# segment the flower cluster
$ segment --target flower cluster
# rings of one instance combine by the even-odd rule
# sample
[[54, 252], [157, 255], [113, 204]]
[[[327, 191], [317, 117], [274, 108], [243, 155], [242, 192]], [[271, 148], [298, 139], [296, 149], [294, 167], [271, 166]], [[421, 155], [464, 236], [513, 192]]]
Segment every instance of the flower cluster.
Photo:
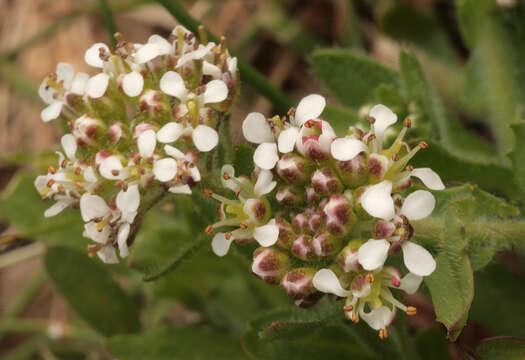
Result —
[[[314, 303], [323, 292], [346, 298], [343, 309], [347, 318], [355, 322], [362, 318], [384, 338], [388, 335], [387, 328], [394, 318], [397, 308], [411, 316], [417, 312], [414, 307], [404, 305], [393, 296], [391, 289], [399, 289], [411, 294], [417, 290], [424, 276], [431, 275], [437, 263], [426, 249], [412, 241], [413, 231], [411, 222], [431, 215], [436, 201], [428, 190], [410, 191], [411, 185], [417, 181], [431, 190], [442, 190], [444, 186], [439, 176], [429, 168], [414, 169], [408, 163], [417, 152], [428, 146], [422, 142], [413, 147], [403, 140], [411, 124], [410, 120], [405, 120], [402, 128], [395, 138], [388, 134], [394, 132], [391, 126], [397, 122], [397, 116], [384, 105], [375, 105], [369, 112], [370, 129], [366, 131], [358, 127], [350, 127], [345, 137], [337, 137], [329, 122], [320, 118], [325, 106], [325, 98], [315, 94], [303, 98], [295, 109], [290, 110], [287, 117], [276, 116], [268, 119], [259, 113], [251, 113], [245, 119], [242, 127], [245, 139], [257, 145], [253, 158], [256, 168], [252, 180], [245, 178], [234, 178], [232, 166], [223, 167], [223, 184], [237, 195], [238, 199], [233, 200], [209, 193], [221, 203], [220, 209], [223, 219], [206, 230], [210, 234], [216, 227], [233, 226], [240, 228], [224, 233], [216, 233], [211, 246], [217, 255], [225, 255], [232, 241], [245, 244], [254, 238], [260, 246], [253, 253], [252, 273], [269, 283], [280, 284], [297, 304], [305, 306]], [[389, 256], [401, 251], [408, 273], [403, 276], [400, 269], [385, 265]], [[272, 202], [278, 210], [272, 213]]]
[[141, 211], [167, 192], [190, 195], [192, 186], [202, 179], [199, 169], [200, 153], [211, 151], [219, 143], [216, 128], [221, 121], [225, 121], [239, 93], [239, 77], [236, 58], [230, 56], [223, 37], [220, 44], [207, 41], [203, 29], [199, 41], [194, 34], [178, 25], [168, 39], [153, 34], [144, 45], [126, 41], [117, 33], [118, 45], [113, 52], [104, 43], [96, 43], [85, 52], [85, 62], [100, 71], [92, 76], [82, 72], [76, 73], [70, 64], [59, 63], [55, 72], [45, 78], [39, 89], [40, 97], [49, 105], [40, 113], [43, 122], [59, 119], [69, 126], [71, 132], [61, 137], [63, 152], [58, 152], [59, 159], [58, 166], [50, 166], [47, 174], [37, 177], [35, 186], [43, 198], [57, 201], [45, 213], [45, 217], [54, 216], [67, 207], [79, 207], [85, 224], [84, 236], [97, 243], [89, 247], [90, 254], [97, 254], [104, 262], [113, 263], [118, 262], [115, 249], [119, 249], [121, 257], [127, 257], [129, 240]]

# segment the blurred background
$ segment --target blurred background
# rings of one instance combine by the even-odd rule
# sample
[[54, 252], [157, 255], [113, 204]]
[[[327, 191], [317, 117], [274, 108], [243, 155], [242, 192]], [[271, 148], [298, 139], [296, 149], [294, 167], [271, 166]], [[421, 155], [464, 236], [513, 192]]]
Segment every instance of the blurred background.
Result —
[[[313, 74], [310, 55], [314, 49], [329, 47], [344, 48], [369, 56], [388, 67], [396, 69], [399, 50], [404, 47], [412, 49], [420, 60], [427, 76], [450, 111], [474, 134], [489, 145], [493, 142], [489, 122], [482, 121], [483, 107], [478, 107], [474, 99], [466, 99], [461, 94], [467, 80], [464, 69], [471, 54], [460, 31], [454, 1], [446, 0], [198, 0], [181, 2], [191, 15], [204, 24], [213, 33], [226, 35], [229, 48], [260, 71], [273, 83], [296, 101], [306, 94], [317, 92], [327, 96], [330, 103], [339, 103]], [[40, 119], [42, 104], [37, 93], [38, 83], [62, 61], [73, 64], [76, 71], [94, 72], [83, 62], [84, 52], [94, 42], [109, 42], [99, 0], [0, 0], [0, 191], [8, 192], [8, 184], [18, 171], [34, 164], [34, 159], [58, 147], [61, 132], [56, 123], [43, 123]], [[76, 344], [60, 353], [38, 337], [42, 324], [62, 324], [77, 321], [76, 316], [46, 277], [42, 262], [43, 244], [0, 215], [0, 317], [7, 318], [35, 319], [43, 322], [0, 325], [0, 358], [108, 358], [104, 348]], [[154, 1], [134, 0], [107, 0], [107, 4], [113, 14], [118, 29], [126, 40], [144, 43], [152, 32], [166, 37], [177, 23], [165, 9]], [[481, 302], [497, 299], [500, 293], [489, 293], [485, 299], [477, 294], [469, 324], [456, 344], [442, 344], [446, 351], [434, 359], [460, 358], [485, 337], [498, 334], [501, 329], [491, 329], [484, 316], [494, 309]], [[249, 85], [243, 85], [240, 100], [232, 118], [235, 141], [241, 141], [239, 126], [247, 112], [256, 111], [269, 115], [276, 111], [270, 102], [256, 93]], [[418, 329], [428, 329], [420, 343], [422, 347], [434, 338], [444, 339], [444, 332], [435, 323], [431, 304], [424, 296], [416, 296], [410, 300], [419, 306], [420, 314], [412, 319], [408, 331], [413, 334]], [[504, 264], [477, 282], [476, 291], [494, 291], [491, 281], [503, 273], [514, 277], [521, 285], [523, 280], [523, 261], [514, 252], [508, 251], [502, 255]], [[174, 296], [162, 306], [163, 320], [175, 324], [199, 323], [210, 314], [190, 308]], [[136, 294], [144, 291], [139, 274], [131, 273], [122, 266], [115, 275], [125, 289]], [[62, 241], [76, 241], [81, 235], [70, 229], [61, 234]], [[245, 323], [245, 317], [228, 320], [235, 324], [233, 333]], [[512, 335], [522, 335], [513, 327], [505, 325]], [[26, 221], [38, 221], [30, 218], [37, 213], [28, 213]], [[251, 284], [250, 280], [243, 279], [239, 284]], [[170, 204], [166, 204], [164, 211], [171, 211]], [[77, 246], [84, 250], [87, 241]]]

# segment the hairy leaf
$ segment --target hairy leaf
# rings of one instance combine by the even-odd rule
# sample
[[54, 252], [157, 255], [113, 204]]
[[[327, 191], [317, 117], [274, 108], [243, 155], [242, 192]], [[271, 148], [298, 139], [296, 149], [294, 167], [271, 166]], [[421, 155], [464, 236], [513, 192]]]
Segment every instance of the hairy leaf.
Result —
[[476, 351], [482, 360], [497, 360], [501, 359], [510, 360], [520, 360], [525, 358], [525, 339], [508, 337], [495, 337], [484, 340], [477, 348]]
[[45, 257], [45, 263], [47, 271], [59, 292], [63, 295], [73, 309], [88, 323], [103, 334], [108, 336], [123, 333], [131, 333], [140, 331], [139, 311], [135, 303], [120, 287], [112, 278], [106, 266], [100, 263], [99, 259], [91, 259], [85, 254], [74, 249], [61, 246], [48, 248]]

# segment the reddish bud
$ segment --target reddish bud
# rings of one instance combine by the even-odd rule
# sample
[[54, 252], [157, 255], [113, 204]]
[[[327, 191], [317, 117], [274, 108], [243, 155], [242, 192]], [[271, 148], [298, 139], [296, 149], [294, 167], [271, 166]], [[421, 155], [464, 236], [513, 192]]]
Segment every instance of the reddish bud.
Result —
[[270, 248], [260, 247], [254, 251], [253, 255], [252, 270], [253, 274], [260, 278], [264, 281], [271, 284], [276, 284], [280, 282], [284, 275], [289, 270], [290, 262], [288, 256], [283, 252], [274, 248]]
[[285, 275], [281, 282], [281, 286], [285, 289], [289, 297], [295, 300], [304, 298], [316, 292], [315, 288], [312, 281], [315, 274], [316, 270], [312, 268], [298, 268], [290, 271]]
[[315, 235], [312, 241], [312, 247], [316, 255], [322, 258], [330, 257], [336, 254], [340, 250], [341, 244], [341, 238], [332, 236], [329, 232], [323, 232], [322, 233]]
[[308, 235], [303, 234], [296, 237], [293, 242], [291, 251], [293, 255], [300, 259], [305, 260], [310, 260], [314, 255], [311, 245], [312, 241], [312, 237]]
[[323, 168], [314, 172], [311, 179], [312, 185], [317, 193], [322, 195], [326, 195], [336, 193], [342, 191], [342, 184], [332, 171], [331, 169], [327, 168]]

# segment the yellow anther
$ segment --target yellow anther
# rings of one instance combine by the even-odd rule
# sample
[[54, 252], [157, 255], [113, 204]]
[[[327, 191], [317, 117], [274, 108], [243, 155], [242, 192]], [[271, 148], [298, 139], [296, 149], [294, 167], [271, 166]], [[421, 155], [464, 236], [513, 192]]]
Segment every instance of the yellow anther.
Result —
[[417, 310], [416, 307], [410, 306], [408, 306], [406, 312], [407, 315], [412, 316], [416, 315], [417, 314]]
[[47, 187], [50, 188], [55, 184], [55, 180], [51, 179], [49, 179], [46, 184]]
[[204, 189], [203, 192], [203, 196], [207, 198], [211, 197], [213, 194], [212, 190], [210, 189]]
[[411, 120], [408, 118], [407, 117], [404, 121], [404, 127], [407, 128], [411, 128]]
[[343, 309], [345, 312], [349, 312], [353, 310], [353, 306], [351, 305], [345, 305], [343, 308]]
[[231, 236], [232, 236], [232, 232], [228, 232], [225, 234], [225, 238], [228, 240], [230, 240]]
[[287, 113], [288, 116], [294, 116], [296, 111], [297, 110], [293, 107], [289, 109]]
[[242, 229], [246, 229], [248, 226], [246, 222], [244, 221], [243, 220], [240, 224], [240, 226]]
[[373, 283], [375, 280], [375, 276], [372, 274], [370, 273], [366, 275], [366, 279], [368, 283]]
[[392, 160], [394, 161], [398, 161], [399, 159], [399, 155], [398, 153], [394, 153], [392, 156]]
[[370, 116], [369, 115], [368, 120], [370, 124], [374, 124], [376, 120], [374, 117]]
[[229, 174], [225, 173], [223, 173], [222, 176], [224, 180], [229, 180], [231, 178]]
[[205, 228], [205, 233], [208, 235], [212, 234], [214, 230], [213, 226], [209, 225]]
[[76, 182], [75, 185], [76, 189], [79, 190], [83, 190], [84, 186], [82, 183], [78, 182]]
[[420, 148], [424, 149], [428, 148], [428, 144], [424, 141], [422, 141], [418, 144]]
[[49, 166], [48, 171], [49, 173], [54, 174], [56, 173], [56, 169], [52, 166]]
[[415, 168], [411, 165], [407, 165], [409, 166], [406, 166], [405, 170], [407, 171], [411, 171]]
[[382, 329], [381, 328], [379, 332], [379, 336], [381, 339], [385, 339], [388, 338], [388, 332], [386, 328]]
[[354, 313], [351, 320], [355, 323], [358, 323], [359, 322], [359, 318], [357, 314], [358, 313]]

